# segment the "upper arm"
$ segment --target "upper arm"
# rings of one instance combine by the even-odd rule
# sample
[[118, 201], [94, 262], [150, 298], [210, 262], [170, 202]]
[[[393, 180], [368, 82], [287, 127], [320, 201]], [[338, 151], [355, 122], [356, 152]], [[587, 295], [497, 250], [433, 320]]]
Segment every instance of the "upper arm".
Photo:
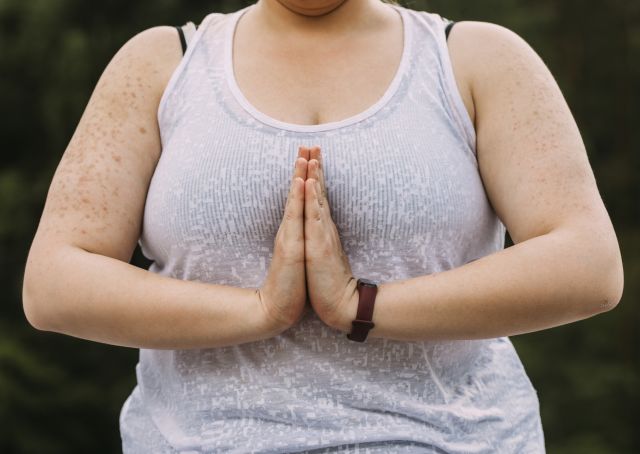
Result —
[[167, 25], [148, 29], [136, 35], [121, 47], [106, 67], [97, 84], [75, 131], [54, 173], [30, 255], [36, 250], [44, 253], [53, 246], [61, 244], [71, 245], [93, 252], [128, 262], [133, 254], [140, 232], [147, 190], [161, 151], [157, 114], [158, 105], [163, 91], [182, 54], [175, 30]]
[[601, 276], [610, 294], [620, 295], [622, 291], [622, 260], [616, 235], [598, 189], [578, 127], [558, 85], [544, 62], [530, 46], [514, 32], [495, 24], [480, 22], [463, 22], [457, 25], [457, 41], [466, 44], [464, 71], [469, 77], [475, 112], [478, 166], [487, 195], [496, 213], [503, 222], [515, 244], [540, 235], [562, 230], [567, 236], [580, 242], [580, 247], [575, 249], [575, 259], [581, 266], [588, 265], [595, 275]]
[[489, 199], [496, 212], [504, 223], [515, 243], [546, 233], [559, 226], [586, 219], [607, 228], [610, 221], [599, 192], [578, 127], [556, 81], [543, 61], [529, 45], [515, 33], [499, 25], [481, 22], [463, 22], [457, 31], [459, 40], [464, 27], [464, 39], [470, 48], [469, 69], [476, 116], [477, 150], [479, 169]]

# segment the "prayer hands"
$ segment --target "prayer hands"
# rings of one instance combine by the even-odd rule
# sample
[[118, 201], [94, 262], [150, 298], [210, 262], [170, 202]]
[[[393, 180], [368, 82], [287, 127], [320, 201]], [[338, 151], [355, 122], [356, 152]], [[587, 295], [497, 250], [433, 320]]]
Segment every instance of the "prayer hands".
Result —
[[348, 302], [358, 299], [357, 282], [353, 275], [346, 255], [343, 250], [337, 229], [331, 217], [326, 193], [320, 148], [300, 147], [291, 182], [283, 219], [275, 238], [273, 258], [263, 285], [256, 293], [268, 320], [278, 331], [282, 331], [297, 323], [303, 315], [307, 297], [318, 316], [330, 326], [335, 327], [342, 310], [348, 306]]

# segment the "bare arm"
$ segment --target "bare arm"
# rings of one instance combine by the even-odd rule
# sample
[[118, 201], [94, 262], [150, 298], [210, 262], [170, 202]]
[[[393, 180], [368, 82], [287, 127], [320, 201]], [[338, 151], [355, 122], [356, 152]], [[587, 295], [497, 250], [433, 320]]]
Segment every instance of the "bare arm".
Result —
[[171, 27], [154, 27], [135, 36], [118, 51], [99, 80], [76, 130], [54, 174], [38, 229], [28, 255], [23, 284], [23, 305], [27, 319], [36, 328], [115, 345], [144, 348], [193, 348], [231, 345], [272, 337], [281, 329], [269, 322], [255, 290], [176, 279], [155, 274], [129, 264], [139, 236], [147, 190], [161, 151], [157, 112], [161, 95], [182, 54], [175, 30]]
[[[382, 284], [379, 289], [373, 319], [375, 326], [368, 336], [402, 340], [473, 339], [515, 335], [544, 329], [583, 319], [611, 309], [620, 301], [623, 289], [623, 272], [621, 256], [615, 232], [599, 193], [578, 128], [556, 82], [538, 55], [516, 34], [498, 25], [476, 22], [462, 22], [450, 36], [451, 51], [465, 54], [464, 70], [468, 75], [475, 105], [479, 169], [490, 201], [512, 237], [514, 246], [448, 271]], [[357, 310], [357, 293], [336, 319], [335, 327], [348, 333]]]

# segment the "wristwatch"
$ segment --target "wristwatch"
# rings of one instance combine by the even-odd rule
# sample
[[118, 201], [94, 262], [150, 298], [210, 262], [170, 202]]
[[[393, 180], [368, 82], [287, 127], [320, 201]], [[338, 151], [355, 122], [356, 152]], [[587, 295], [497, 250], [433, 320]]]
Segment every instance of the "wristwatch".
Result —
[[347, 335], [347, 339], [358, 342], [364, 342], [367, 337], [368, 333], [375, 325], [372, 321], [374, 305], [378, 287], [377, 283], [371, 280], [361, 278], [357, 280], [357, 286], [359, 297], [356, 319], [352, 321], [352, 332]]

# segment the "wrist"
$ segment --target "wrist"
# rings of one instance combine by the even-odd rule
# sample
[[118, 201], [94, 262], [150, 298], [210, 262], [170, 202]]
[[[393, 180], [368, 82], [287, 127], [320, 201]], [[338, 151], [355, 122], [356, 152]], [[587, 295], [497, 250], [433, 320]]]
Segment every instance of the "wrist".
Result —
[[359, 293], [357, 289], [357, 282], [353, 279], [353, 284], [352, 291], [348, 292], [346, 297], [339, 306], [333, 319], [328, 325], [333, 328], [348, 334], [352, 329], [352, 322], [356, 317], [359, 301]]
[[269, 310], [262, 297], [261, 289], [260, 288], [253, 290], [254, 300], [258, 306], [257, 314], [259, 319], [258, 323], [260, 328], [259, 330], [263, 333], [263, 338], [269, 338], [279, 334], [291, 327], [291, 323], [286, 322], [275, 317]]

